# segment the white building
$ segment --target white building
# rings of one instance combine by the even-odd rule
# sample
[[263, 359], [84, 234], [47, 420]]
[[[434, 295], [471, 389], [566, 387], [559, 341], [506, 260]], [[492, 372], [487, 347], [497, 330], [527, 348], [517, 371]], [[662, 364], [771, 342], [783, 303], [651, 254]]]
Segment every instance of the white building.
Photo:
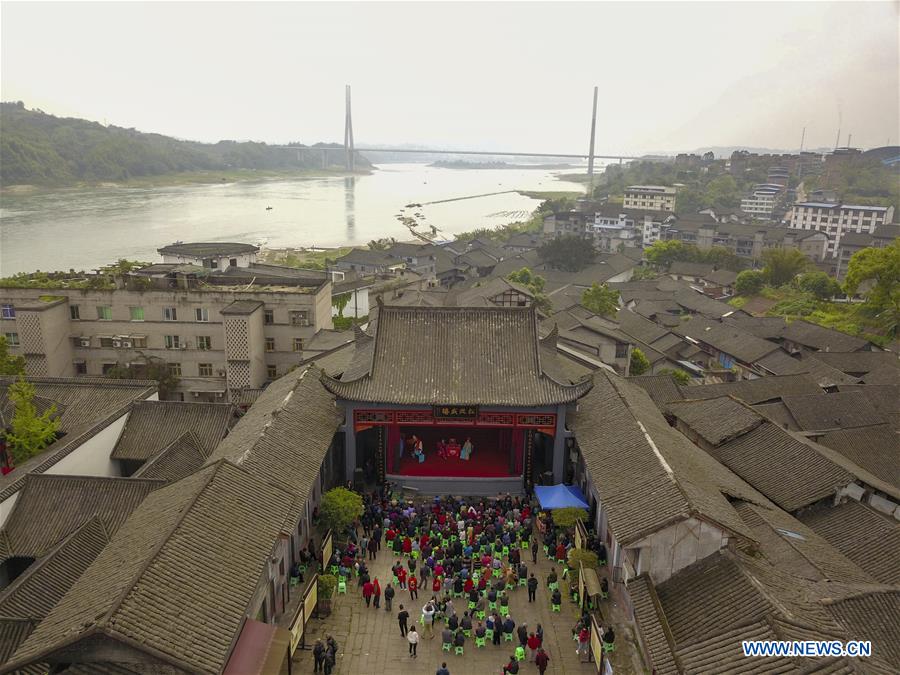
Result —
[[223, 269], [229, 267], [237, 267], [246, 268], [255, 263], [259, 247], [251, 244], [224, 242], [202, 243], [185, 243], [178, 242], [158, 249], [158, 253], [162, 256], [164, 264], [184, 264], [195, 265], [212, 269]]
[[778, 201], [784, 189], [781, 185], [775, 184], [759, 184], [754, 187], [751, 196], [741, 199], [741, 210], [754, 218], [758, 220], [771, 220]]
[[645, 185], [634, 185], [626, 187], [624, 194], [623, 207], [627, 209], [636, 209], [673, 212], [675, 209], [676, 190], [674, 187]]
[[596, 212], [591, 228], [598, 246], [602, 250], [615, 250], [620, 242], [628, 246], [642, 246], [646, 247], [661, 239], [661, 234], [669, 224], [675, 220], [674, 216], [659, 211], [633, 210], [620, 209], [611, 206]]
[[817, 230], [828, 235], [827, 254], [833, 257], [837, 255], [842, 236], [846, 233], [871, 233], [880, 225], [892, 223], [894, 207], [852, 205], [817, 202], [802, 202], [794, 204], [789, 216], [789, 227], [794, 229]]

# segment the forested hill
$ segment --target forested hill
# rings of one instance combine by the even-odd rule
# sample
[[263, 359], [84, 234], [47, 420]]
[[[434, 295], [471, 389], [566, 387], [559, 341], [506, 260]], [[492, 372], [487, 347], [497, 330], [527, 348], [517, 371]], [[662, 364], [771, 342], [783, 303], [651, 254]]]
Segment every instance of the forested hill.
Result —
[[[226, 141], [210, 144], [179, 140], [166, 136], [96, 123], [81, 119], [56, 117], [37, 110], [27, 110], [22, 102], [0, 103], [0, 186], [25, 184], [44, 185], [69, 185], [82, 182], [119, 181], [145, 176], [156, 176], [180, 172], [243, 169], [267, 170], [316, 169], [323, 167], [321, 152], [305, 152], [299, 161], [296, 152], [276, 149], [263, 143]], [[342, 152], [329, 153], [329, 164], [343, 163]], [[368, 162], [357, 154], [356, 167], [368, 167]], [[312, 148], [343, 147], [333, 144], [315, 144]]]

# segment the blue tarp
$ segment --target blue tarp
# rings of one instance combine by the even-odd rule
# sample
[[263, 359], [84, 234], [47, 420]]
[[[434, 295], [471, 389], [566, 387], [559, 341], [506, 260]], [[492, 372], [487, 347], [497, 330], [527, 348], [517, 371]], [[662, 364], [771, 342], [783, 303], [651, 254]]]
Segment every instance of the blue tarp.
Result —
[[589, 508], [580, 489], [578, 487], [570, 485], [559, 484], [552, 486], [535, 486], [534, 491], [542, 508], [547, 510], [571, 507], [587, 509]]

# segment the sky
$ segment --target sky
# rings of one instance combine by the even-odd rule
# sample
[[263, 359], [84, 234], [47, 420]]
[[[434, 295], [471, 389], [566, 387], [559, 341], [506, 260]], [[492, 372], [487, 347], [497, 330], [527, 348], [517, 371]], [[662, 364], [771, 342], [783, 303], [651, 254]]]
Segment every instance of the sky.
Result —
[[592, 89], [599, 86], [596, 152], [618, 154], [742, 145], [796, 150], [806, 126], [805, 148], [834, 147], [840, 119], [841, 144], [867, 148], [900, 143], [900, 2], [553, 2], [447, 3], [313, 2], [85, 3], [3, 2], [0, 6], [0, 94], [3, 100], [22, 100], [30, 108], [200, 141], [227, 139], [309, 143], [344, 140], [344, 84], [352, 85], [354, 138], [358, 144], [411, 144], [439, 148], [545, 152], [585, 152], [589, 141]]

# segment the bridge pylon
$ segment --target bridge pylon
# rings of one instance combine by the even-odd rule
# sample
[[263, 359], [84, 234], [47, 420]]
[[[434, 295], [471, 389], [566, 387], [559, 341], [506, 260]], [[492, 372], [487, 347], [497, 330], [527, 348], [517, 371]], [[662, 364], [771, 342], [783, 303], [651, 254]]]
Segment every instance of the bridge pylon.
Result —
[[345, 85], [346, 108], [345, 113], [345, 134], [344, 139], [345, 161], [345, 167], [347, 171], [353, 171], [355, 167], [354, 154], [354, 146], [352, 125], [351, 102], [351, 89], [350, 85]]

